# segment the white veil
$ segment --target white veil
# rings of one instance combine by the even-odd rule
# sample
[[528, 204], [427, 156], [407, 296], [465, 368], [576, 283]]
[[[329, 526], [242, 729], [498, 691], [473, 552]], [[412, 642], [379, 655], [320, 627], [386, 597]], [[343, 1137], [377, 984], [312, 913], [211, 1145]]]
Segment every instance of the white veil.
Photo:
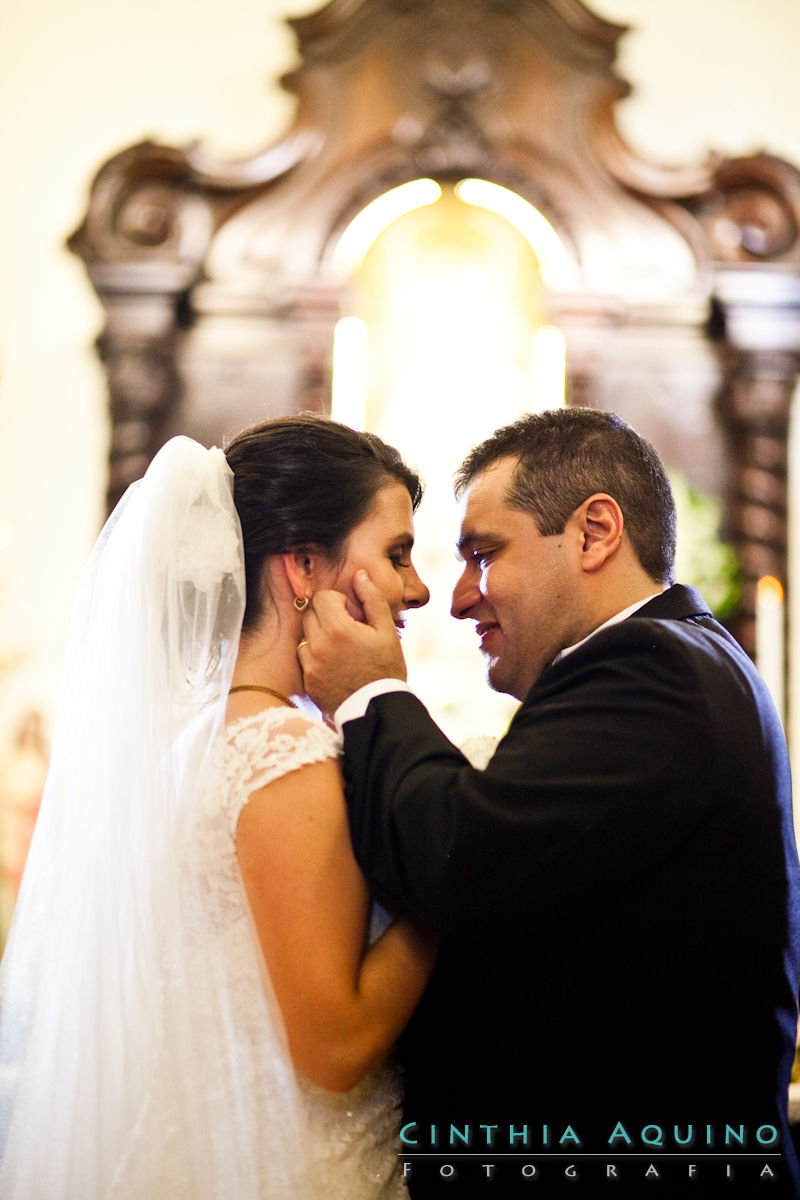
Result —
[[258, 962], [252, 926], [231, 916], [225, 897], [202, 876], [203, 852], [215, 864], [217, 848], [205, 838], [202, 816], [219, 804], [224, 715], [244, 608], [244, 573], [240, 526], [232, 501], [232, 474], [222, 452], [176, 437], [157, 454], [144, 478], [129, 489], [104, 528], [81, 580], [74, 612], [48, 780], [0, 976], [0, 1194], [7, 1200], [149, 1200], [223, 1198], [227, 1200], [296, 1200], [304, 1195], [299, 1107], [280, 1018], [266, 979], [257, 977], [258, 995], [241, 975], [241, 962]]

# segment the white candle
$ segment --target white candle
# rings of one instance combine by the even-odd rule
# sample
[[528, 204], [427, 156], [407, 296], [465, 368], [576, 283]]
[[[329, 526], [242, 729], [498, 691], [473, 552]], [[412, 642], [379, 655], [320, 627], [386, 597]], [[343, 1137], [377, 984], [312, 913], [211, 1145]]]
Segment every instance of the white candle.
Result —
[[773, 576], [766, 575], [759, 579], [757, 586], [755, 621], [756, 647], [756, 665], [770, 692], [782, 722], [785, 718], [785, 673], [784, 590], [780, 581]]
[[339, 320], [334, 331], [333, 350], [332, 397], [331, 415], [334, 419], [359, 431], [365, 428], [367, 391], [367, 328], [364, 322], [356, 316], [346, 316]]
[[[796, 780], [800, 771], [800, 547], [797, 543], [800, 532], [800, 383], [795, 387], [790, 416], [788, 446], [788, 510], [787, 515], [788, 537], [788, 714], [787, 731], [790, 755]], [[800, 847], [800, 788], [796, 787], [794, 801], [795, 833]]]

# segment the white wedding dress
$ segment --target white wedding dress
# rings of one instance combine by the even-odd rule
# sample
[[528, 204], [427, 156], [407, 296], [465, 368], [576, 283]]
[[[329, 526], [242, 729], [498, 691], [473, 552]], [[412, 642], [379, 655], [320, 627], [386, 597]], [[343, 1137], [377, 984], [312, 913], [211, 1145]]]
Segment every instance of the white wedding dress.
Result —
[[232, 497], [232, 474], [223, 453], [179, 436], [158, 451], [144, 478], [131, 486], [105, 526], [78, 585], [47, 784], [0, 973], [0, 1196], [8, 1200], [396, 1200], [406, 1195], [397, 1164], [400, 1082], [388, 1062], [343, 1097], [297, 1078], [240, 876], [235, 848], [236, 821], [253, 790], [309, 763], [339, 756], [339, 738], [298, 709], [274, 708], [224, 727], [245, 602], [245, 576], [241, 530]]
[[[339, 756], [342, 740], [329, 728], [298, 711], [285, 708], [269, 708], [228, 725], [225, 740], [225, 789], [222, 809], [209, 807], [202, 818], [199, 868], [208, 885], [227, 948], [238, 957], [237, 970], [242, 980], [242, 995], [257, 1010], [263, 1006], [263, 968], [236, 859], [235, 834], [239, 814], [254, 791], [303, 766]], [[308, 1162], [310, 1195], [321, 1200], [397, 1200], [407, 1196], [398, 1158], [401, 1081], [398, 1069], [387, 1060], [346, 1094], [335, 1094], [298, 1077], [305, 1121], [304, 1150]], [[263, 1078], [265, 1093], [276, 1086], [274, 1079]]]

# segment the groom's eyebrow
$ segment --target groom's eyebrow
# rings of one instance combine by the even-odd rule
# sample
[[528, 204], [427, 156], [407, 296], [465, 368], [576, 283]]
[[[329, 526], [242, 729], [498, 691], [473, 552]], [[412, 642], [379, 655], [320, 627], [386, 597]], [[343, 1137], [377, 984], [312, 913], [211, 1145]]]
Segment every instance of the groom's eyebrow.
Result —
[[506, 543], [507, 535], [499, 531], [488, 529], [481, 530], [467, 529], [461, 535], [456, 544], [456, 555], [466, 562], [478, 546], [485, 548], [489, 546], [496, 548]]
[[469, 555], [471, 548], [477, 543], [492, 539], [493, 535], [490, 533], [481, 533], [471, 530], [466, 530], [459, 538], [456, 544], [456, 552], [461, 558], [466, 559]]

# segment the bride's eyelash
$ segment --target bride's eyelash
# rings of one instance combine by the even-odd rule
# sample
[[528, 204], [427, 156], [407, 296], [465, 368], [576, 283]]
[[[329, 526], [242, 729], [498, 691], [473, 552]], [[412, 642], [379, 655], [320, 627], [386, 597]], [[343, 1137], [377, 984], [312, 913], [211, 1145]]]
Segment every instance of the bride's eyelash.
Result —
[[392, 563], [397, 567], [402, 567], [407, 568], [411, 565], [410, 561], [404, 561], [401, 555], [390, 554], [389, 557]]

